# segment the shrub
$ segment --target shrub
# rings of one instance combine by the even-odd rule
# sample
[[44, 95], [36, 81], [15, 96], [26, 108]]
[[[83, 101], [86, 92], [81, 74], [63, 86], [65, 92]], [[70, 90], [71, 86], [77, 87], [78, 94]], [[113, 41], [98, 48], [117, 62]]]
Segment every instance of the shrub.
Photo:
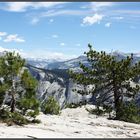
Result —
[[12, 113], [4, 109], [1, 109], [0, 112], [0, 120], [3, 122], [8, 124], [9, 125], [15, 124], [18, 125], [23, 125], [29, 123], [29, 120], [27, 119], [18, 112], [14, 112]]
[[9, 111], [4, 109], [3, 107], [1, 110], [0, 108], [0, 120], [2, 121], [3, 120], [4, 121], [10, 118], [10, 112]]
[[28, 112], [27, 111], [26, 115], [32, 118], [36, 118], [36, 114], [37, 116], [39, 114], [39, 110], [32, 110]]
[[57, 115], [60, 114], [60, 107], [58, 103], [54, 98], [55, 97], [49, 97], [47, 101], [44, 103], [43, 102], [42, 109], [43, 113], [46, 114], [53, 114]]
[[[16, 111], [12, 113], [9, 111], [5, 109], [1, 109], [0, 112], [0, 121], [6, 123], [8, 124], [6, 125], [14, 125], [14, 124], [18, 125], [22, 126], [20, 125], [25, 125], [31, 123], [40, 123], [41, 121], [37, 119], [35, 119], [34, 114], [34, 112], [30, 113], [32, 112], [27, 112], [32, 114], [30, 114], [32, 118], [33, 116], [33, 119], [32, 120], [27, 118], [25, 118], [27, 117], [22, 115], [24, 114], [20, 114], [22, 113]], [[29, 113], [28, 115], [29, 117]]]
[[30, 121], [22, 115], [20, 113], [16, 112], [12, 113], [11, 114], [11, 121], [16, 124], [19, 125], [24, 125], [29, 123]]
[[[27, 98], [21, 98], [18, 104], [19, 109], [23, 110], [22, 111], [22, 114], [25, 115], [26, 113], [27, 116], [35, 118], [39, 113], [39, 101], [34, 97], [30, 98], [29, 99]], [[32, 111], [29, 111], [30, 110]]]
[[123, 103], [121, 106], [122, 109], [119, 115], [120, 115], [120, 120], [126, 121], [127, 122], [136, 123], [140, 123], [140, 110], [135, 103], [135, 102], [132, 101], [126, 104]]

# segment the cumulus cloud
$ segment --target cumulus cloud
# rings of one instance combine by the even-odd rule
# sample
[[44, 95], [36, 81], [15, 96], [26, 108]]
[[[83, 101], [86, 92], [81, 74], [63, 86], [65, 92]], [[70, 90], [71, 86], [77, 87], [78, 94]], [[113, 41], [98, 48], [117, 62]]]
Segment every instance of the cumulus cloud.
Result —
[[2, 41], [7, 42], [24, 42], [26, 41], [17, 35], [19, 34], [13, 34], [6, 36], [6, 38]]
[[2, 47], [1, 45], [0, 48], [0, 52], [6, 52], [4, 51], [9, 52], [14, 52], [20, 54], [21, 56], [25, 56], [23, 55], [25, 54], [22, 49], [17, 49], [13, 48], [11, 49]]
[[7, 3], [6, 7], [4, 9], [8, 11], [21, 12], [23, 12], [27, 10], [25, 9], [31, 5], [31, 2], [9, 2], [11, 3]]
[[109, 22], [105, 24], [106, 25], [104, 26], [109, 28], [111, 25], [111, 23]]
[[35, 9], [44, 8], [48, 8], [58, 5], [65, 3], [66, 2], [8, 2], [10, 3], [6, 3], [6, 7], [4, 7], [4, 10], [16, 12], [24, 12], [28, 10], [29, 9]]
[[94, 25], [92, 24], [98, 23], [98, 25], [103, 18], [103, 15], [99, 14], [96, 14], [92, 16], [87, 16], [84, 18], [83, 19], [83, 24], [90, 25]]
[[0, 32], [0, 36], [6, 36], [8, 34], [5, 32]]

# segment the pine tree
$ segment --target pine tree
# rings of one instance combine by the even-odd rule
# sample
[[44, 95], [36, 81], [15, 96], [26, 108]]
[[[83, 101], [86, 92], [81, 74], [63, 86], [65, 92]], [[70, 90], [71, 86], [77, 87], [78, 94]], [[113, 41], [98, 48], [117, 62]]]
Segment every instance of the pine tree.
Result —
[[[15, 107], [20, 107], [20, 108], [24, 113], [27, 109], [32, 109], [36, 111], [37, 112], [39, 112], [38, 107], [39, 109], [39, 103], [36, 98], [35, 94], [36, 90], [37, 82], [32, 76], [29, 72], [25, 67], [25, 60], [21, 58], [21, 56], [20, 55], [15, 53], [16, 52], [7, 52], [4, 56], [0, 57], [0, 77], [4, 78], [3, 79], [3, 82], [0, 83], [0, 94], [1, 103], [2, 103], [4, 99], [4, 96], [7, 92], [11, 99], [10, 104], [11, 112], [15, 112]], [[22, 107], [20, 106], [18, 106], [21, 101], [22, 99]], [[24, 109], [25, 111], [23, 111]], [[24, 106], [26, 107], [23, 107]]]
[[[121, 107], [120, 107], [123, 101], [124, 96], [133, 97], [138, 92], [140, 88], [138, 84], [134, 85], [136, 86], [131, 86], [131, 81], [132, 83], [136, 76], [140, 75], [140, 62], [133, 65], [133, 55], [129, 56], [128, 55], [126, 59], [123, 59], [119, 61], [115, 56], [107, 54], [106, 53], [105, 51], [98, 52], [92, 49], [92, 47], [89, 43], [88, 48], [89, 46], [89, 52], [85, 52], [85, 53], [90, 64], [90, 68], [86, 66], [80, 62], [80, 68], [82, 69], [82, 73], [76, 73], [72, 71], [70, 71], [70, 75], [73, 80], [79, 84], [81, 84], [85, 86], [90, 85], [94, 85], [94, 87], [92, 91], [86, 92], [86, 94], [91, 93], [94, 95], [97, 94], [98, 96], [99, 105], [103, 104], [107, 99], [113, 98], [115, 111], [116, 111], [116, 119], [120, 118]], [[77, 91], [80, 93], [85, 95], [84, 91]]]
[[24, 65], [25, 61], [25, 60], [22, 59], [19, 55], [20, 54], [15, 54], [15, 52], [11, 53], [13, 52], [8, 52], [3, 56], [1, 58], [1, 64], [0, 62], [1, 68], [1, 73], [0, 71], [2, 78], [3, 76], [4, 82], [4, 84], [7, 84], [7, 91], [11, 97], [11, 101], [10, 105], [11, 109], [11, 112], [14, 112], [15, 111], [16, 99], [16, 88], [18, 81], [18, 77], [20, 74], [20, 72]]

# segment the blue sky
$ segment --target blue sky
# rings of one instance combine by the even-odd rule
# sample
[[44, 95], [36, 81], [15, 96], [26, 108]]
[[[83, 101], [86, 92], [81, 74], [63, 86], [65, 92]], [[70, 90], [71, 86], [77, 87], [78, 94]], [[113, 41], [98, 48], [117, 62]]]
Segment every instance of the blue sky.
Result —
[[0, 51], [7, 50], [14, 50], [20, 53], [23, 57], [42, 58], [69, 59], [83, 54], [83, 52], [88, 50], [87, 45], [89, 42], [98, 51], [104, 50], [108, 52], [115, 51], [127, 52], [140, 53], [140, 2], [0, 2]]

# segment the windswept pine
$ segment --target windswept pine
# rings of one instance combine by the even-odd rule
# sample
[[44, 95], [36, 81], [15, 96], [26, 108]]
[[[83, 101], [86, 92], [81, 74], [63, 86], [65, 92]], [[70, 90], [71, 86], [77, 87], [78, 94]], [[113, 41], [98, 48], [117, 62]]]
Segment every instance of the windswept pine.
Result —
[[[36, 81], [25, 67], [25, 60], [21, 58], [22, 57], [18, 54], [14, 52], [6, 52], [6, 54], [0, 57], [0, 75], [1, 79], [0, 88], [0, 108], [6, 113], [5, 111], [11, 111], [9, 112], [16, 120], [16, 116], [18, 115], [17, 119], [19, 119], [26, 114], [32, 117], [35, 117], [39, 112], [39, 102], [37, 101], [36, 94], [37, 81]], [[10, 110], [4, 110], [6, 109], [2, 107], [7, 104], [10, 108]], [[27, 112], [30, 108], [31, 111], [27, 114]], [[7, 100], [7, 96], [8, 98], [10, 100]]]
[[136, 77], [140, 75], [140, 62], [133, 64], [133, 54], [130, 55], [132, 56], [127, 56], [126, 59], [119, 60], [114, 56], [110, 54], [108, 54], [104, 51], [98, 52], [92, 49], [92, 47], [89, 43], [88, 48], [89, 46], [89, 51], [85, 53], [87, 57], [87, 59], [91, 65], [88, 67], [81, 63], [80, 62], [80, 67], [83, 71], [80, 73], [76, 73], [72, 71], [70, 71], [71, 78], [76, 82], [85, 86], [92, 85], [94, 85], [92, 89], [88, 91], [84, 90], [80, 90], [77, 92], [83, 94], [87, 94], [91, 93], [96, 96], [96, 104], [99, 109], [99, 106], [103, 106], [105, 101], [106, 101], [113, 97], [113, 104], [115, 109], [116, 115], [115, 119], [121, 119], [124, 114], [120, 112], [122, 112], [122, 105], [124, 101], [124, 97], [128, 97], [134, 99], [134, 97], [138, 92], [140, 89], [140, 85], [136, 84], [132, 86], [131, 82], [135, 83], [134, 80]]

